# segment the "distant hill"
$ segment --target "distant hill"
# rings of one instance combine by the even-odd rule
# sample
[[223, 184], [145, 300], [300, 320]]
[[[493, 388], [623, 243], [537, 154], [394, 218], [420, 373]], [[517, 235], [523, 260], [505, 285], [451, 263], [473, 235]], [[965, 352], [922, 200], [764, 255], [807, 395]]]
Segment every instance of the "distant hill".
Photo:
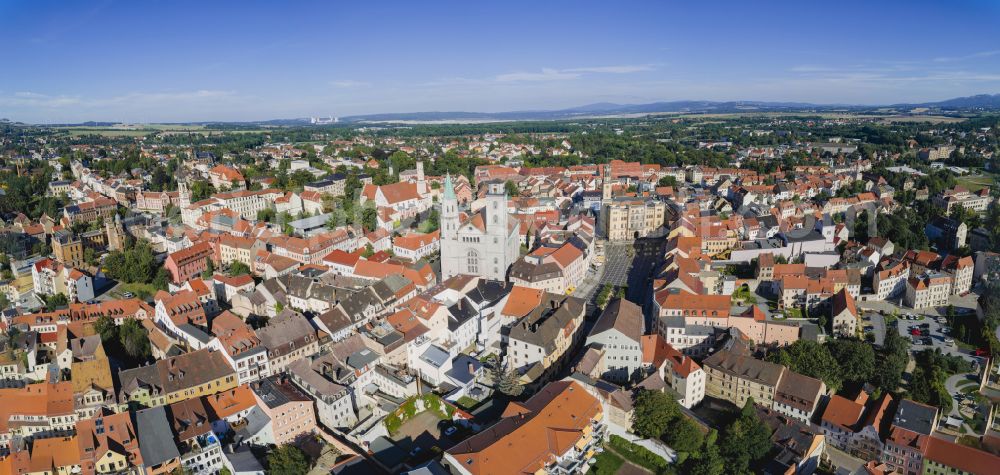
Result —
[[437, 111], [428, 112], [372, 114], [342, 117], [341, 122], [382, 122], [405, 121], [421, 122], [442, 121], [478, 121], [551, 120], [659, 113], [726, 113], [756, 111], [799, 111], [808, 110], [819, 111], [863, 106], [826, 105], [784, 102], [736, 101], [725, 102], [705, 101], [672, 101], [638, 104], [596, 103], [566, 109], [535, 111], [519, 111], [487, 113], [460, 111], [446, 112]]
[[[886, 108], [897, 109], [902, 112], [915, 108], [926, 108], [943, 111], [1000, 111], [1000, 94], [983, 94], [934, 102], [893, 104], [889, 105], [821, 104], [794, 102], [744, 101], [706, 101], [694, 100], [668, 101], [637, 104], [622, 104], [603, 102], [556, 110], [531, 110], [487, 113], [463, 111], [429, 111], [423, 112], [370, 114], [341, 117], [338, 126], [348, 126], [352, 124], [379, 122], [467, 122], [567, 120], [589, 118], [667, 113], [727, 113], [750, 112], [814, 112], [845, 111], [869, 111]], [[312, 122], [307, 118], [236, 122], [191, 122], [185, 124], [223, 124], [241, 126], [309, 126]], [[111, 126], [113, 122], [86, 122], [79, 124], [58, 124], [66, 126]]]
[[765, 112], [788, 112], [846, 110], [865, 110], [880, 107], [907, 109], [918, 107], [953, 110], [1000, 110], [1000, 94], [991, 95], [985, 94], [919, 104], [898, 104], [886, 106], [876, 105], [820, 104], [793, 102], [743, 101], [701, 101], [693, 100], [658, 102], [639, 104], [622, 104], [603, 102], [556, 110], [520, 111], [489, 113], [459, 111], [447, 112], [443, 111], [357, 115], [340, 118], [342, 122], [382, 122], [405, 121], [421, 122], [444, 121], [469, 121], [556, 120], [606, 116], [663, 113], [729, 113], [754, 111]]
[[922, 104], [919, 106], [947, 109], [974, 109], [995, 110], [1000, 109], [1000, 94], [982, 94], [978, 95], [950, 99], [942, 101]]

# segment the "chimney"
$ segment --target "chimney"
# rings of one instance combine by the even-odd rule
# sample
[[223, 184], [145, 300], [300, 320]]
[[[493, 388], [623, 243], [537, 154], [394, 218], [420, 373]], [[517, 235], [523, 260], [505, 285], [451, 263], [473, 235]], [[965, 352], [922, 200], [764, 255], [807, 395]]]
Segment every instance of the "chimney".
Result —
[[469, 363], [468, 361], [468, 371], [470, 374], [474, 374], [475, 372], [475, 370], [474, 363], [470, 361]]

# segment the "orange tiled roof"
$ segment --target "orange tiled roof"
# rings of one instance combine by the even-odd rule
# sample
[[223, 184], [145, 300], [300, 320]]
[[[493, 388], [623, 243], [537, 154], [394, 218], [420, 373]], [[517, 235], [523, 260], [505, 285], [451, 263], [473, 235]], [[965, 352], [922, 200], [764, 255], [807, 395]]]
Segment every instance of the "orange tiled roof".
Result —
[[541, 301], [545, 291], [516, 285], [512, 288], [502, 312], [502, 314], [520, 318], [526, 315], [538, 306]]
[[471, 474], [536, 473], [579, 442], [592, 420], [601, 417], [602, 412], [601, 403], [576, 382], [561, 381], [550, 383], [524, 403], [511, 403], [499, 422], [449, 449], [448, 454], [460, 463]]

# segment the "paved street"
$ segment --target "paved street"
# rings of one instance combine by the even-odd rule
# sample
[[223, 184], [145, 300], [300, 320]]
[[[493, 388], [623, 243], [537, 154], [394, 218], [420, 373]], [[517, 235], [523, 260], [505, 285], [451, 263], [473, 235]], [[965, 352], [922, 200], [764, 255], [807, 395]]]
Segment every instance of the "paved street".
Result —
[[632, 266], [633, 254], [631, 243], [614, 243], [608, 242], [605, 247], [605, 262], [602, 268], [602, 274], [599, 287], [605, 285], [620, 286], [628, 284], [629, 272]]

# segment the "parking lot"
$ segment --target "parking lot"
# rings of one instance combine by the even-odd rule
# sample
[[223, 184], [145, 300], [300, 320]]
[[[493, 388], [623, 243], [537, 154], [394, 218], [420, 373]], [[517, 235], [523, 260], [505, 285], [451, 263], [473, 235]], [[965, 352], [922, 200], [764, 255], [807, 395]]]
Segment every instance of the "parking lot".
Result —
[[[944, 354], [959, 356], [973, 362], [974, 357], [967, 353], [960, 351], [950, 335], [950, 327], [941, 324], [934, 318], [927, 316], [915, 315], [910, 320], [908, 314], [902, 314], [897, 321], [896, 328], [900, 335], [911, 341], [911, 351], [920, 351], [924, 349], [938, 349]], [[913, 333], [919, 331], [919, 336]]]
[[873, 336], [873, 342], [877, 345], [883, 345], [886, 334], [886, 330], [885, 319], [878, 312], [863, 312], [863, 321], [865, 333], [871, 333]]

